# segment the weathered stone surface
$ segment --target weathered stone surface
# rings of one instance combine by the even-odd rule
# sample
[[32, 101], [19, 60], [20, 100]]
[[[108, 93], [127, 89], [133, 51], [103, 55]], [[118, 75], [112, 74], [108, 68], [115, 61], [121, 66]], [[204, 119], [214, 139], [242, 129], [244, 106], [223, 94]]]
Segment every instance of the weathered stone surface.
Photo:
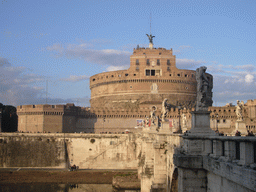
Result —
[[126, 173], [128, 174], [119, 175], [114, 177], [112, 182], [112, 186], [116, 189], [118, 190], [127, 189], [125, 190], [134, 189], [139, 190], [141, 185], [141, 181], [138, 178], [137, 174], [136, 174]]
[[[242, 191], [256, 191], [256, 170], [239, 166], [233, 163], [223, 162], [216, 160], [206, 156], [204, 156], [203, 161], [203, 167], [206, 171], [207, 170], [210, 175], [215, 175], [215, 179], [211, 178], [211, 182], [215, 183], [221, 187], [223, 186], [223, 181], [221, 182], [216, 179], [223, 179], [223, 177], [225, 181], [231, 183], [229, 184], [226, 183], [224, 189], [220, 190], [223, 191], [241, 191], [237, 189], [242, 189]], [[209, 191], [216, 191], [214, 186], [215, 185], [209, 182], [211, 190]]]
[[203, 167], [203, 157], [201, 156], [181, 155], [183, 154], [174, 154], [174, 164], [178, 167], [194, 169], [202, 169]]

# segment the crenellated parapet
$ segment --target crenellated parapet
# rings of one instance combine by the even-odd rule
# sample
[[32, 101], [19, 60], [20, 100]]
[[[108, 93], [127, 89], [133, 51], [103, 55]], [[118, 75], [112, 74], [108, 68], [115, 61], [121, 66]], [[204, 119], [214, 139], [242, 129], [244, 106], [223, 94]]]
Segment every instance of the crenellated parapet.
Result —
[[[142, 107], [137, 109], [133, 109], [129, 108], [130, 109], [124, 108], [99, 108], [95, 107], [97, 108], [91, 108], [90, 112], [93, 114], [95, 114], [95, 117], [100, 118], [145, 118], [150, 116], [151, 108], [152, 107]], [[189, 115], [187, 116], [190, 117], [190, 112], [194, 109], [181, 109], [179, 112], [179, 109], [175, 107], [171, 107], [169, 112], [167, 116], [167, 118], [178, 118], [181, 113], [185, 112]], [[161, 115], [161, 107], [158, 107], [156, 111], [156, 115], [160, 117]]]

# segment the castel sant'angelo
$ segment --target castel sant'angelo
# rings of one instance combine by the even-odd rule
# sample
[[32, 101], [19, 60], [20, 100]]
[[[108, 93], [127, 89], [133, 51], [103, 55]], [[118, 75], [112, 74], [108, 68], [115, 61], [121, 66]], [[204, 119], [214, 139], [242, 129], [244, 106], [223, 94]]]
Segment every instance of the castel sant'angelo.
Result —
[[[130, 69], [103, 73], [95, 75], [90, 78], [91, 100], [91, 108], [120, 108], [128, 110], [140, 110], [146, 108], [150, 108], [153, 104], [160, 108], [162, 102], [166, 97], [173, 106], [183, 106], [189, 108], [193, 107], [196, 99], [196, 84], [195, 71], [191, 70], [184, 70], [176, 68], [176, 58], [171, 48], [170, 50], [163, 48], [154, 48], [151, 41], [148, 48], [142, 48], [138, 46], [130, 57]], [[208, 73], [208, 80], [212, 83], [212, 76]]]
[[[149, 42], [149, 47], [146, 48], [137, 46], [130, 57], [130, 69], [101, 73], [90, 77], [91, 101], [90, 99], [91, 107], [87, 108], [78, 107], [73, 104], [61, 105], [25, 105], [16, 107], [19, 118], [18, 127], [19, 131], [30, 132], [72, 132], [105, 133], [122, 133], [141, 129], [144, 121], [154, 109], [156, 116], [161, 117], [162, 103], [165, 98], [172, 107], [167, 115], [170, 123], [170, 130], [174, 131], [183, 126], [183, 131], [190, 129], [191, 123], [191, 116], [190, 112], [194, 110], [196, 99], [196, 70], [177, 69], [176, 64], [176, 59], [172, 49], [156, 48], [153, 45], [153, 36], [148, 34]], [[223, 107], [210, 107], [211, 115], [211, 128], [222, 130], [227, 133], [234, 131], [236, 117], [234, 105], [230, 104]], [[256, 105], [256, 101], [249, 100], [244, 109], [244, 115], [247, 128], [255, 130]], [[206, 76], [211, 87], [213, 86], [213, 76], [207, 73]]]

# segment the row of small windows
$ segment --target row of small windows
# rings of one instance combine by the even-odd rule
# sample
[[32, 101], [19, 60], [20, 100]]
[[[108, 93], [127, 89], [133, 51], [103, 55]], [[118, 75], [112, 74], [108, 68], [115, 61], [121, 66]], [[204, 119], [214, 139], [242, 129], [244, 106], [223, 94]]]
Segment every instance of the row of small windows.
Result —
[[[156, 65], [160, 66], [160, 59], [157, 59]], [[147, 65], [150, 65], [150, 59], [147, 59], [146, 62]], [[169, 65], [171, 65], [171, 63], [169, 59], [168, 59], [166, 64]], [[137, 65], [141, 64], [139, 63], [139, 59], [136, 59], [136, 65]]]
[[[150, 69], [146, 69], [145, 71], [145, 75], [148, 76], [159, 76], [161, 75], [161, 71], [160, 70]], [[126, 78], [128, 76], [130, 75], [127, 73], [125, 73]], [[181, 74], [178, 73], [177, 76], [180, 77], [181, 77]], [[184, 77], [189, 77], [189, 75], [185, 74]], [[121, 73], [120, 75], [119, 73], [118, 77], [122, 77]], [[194, 76], [194, 74], [191, 74], [192, 79]], [[136, 70], [139, 70], [139, 67], [136, 67]], [[95, 78], [91, 81], [95, 81], [96, 80]], [[168, 70], [170, 70], [169, 66], [167, 69]], [[136, 76], [136, 74], [133, 74], [133, 76]], [[172, 76], [172, 75], [172, 74], [169, 74], [169, 76]], [[114, 77], [114, 75], [111, 75], [111, 77]], [[103, 76], [100, 78], [103, 79]], [[173, 76], [176, 76], [175, 75], [174, 73]], [[108, 76], [105, 77], [108, 78]]]
[[19, 112], [18, 115], [63, 115], [63, 112]]
[[[86, 115], [83, 117], [88, 118], [145, 118], [149, 115], [97, 115], [93, 114], [91, 115]], [[178, 116], [177, 115], [171, 116], [172, 115], [167, 115], [167, 118], [178, 118]], [[189, 117], [190, 119], [190, 116]]]
[[[120, 74], [118, 74], [118, 77], [122, 77], [122, 75]], [[126, 72], [125, 76], [129, 76], [128, 72], [127, 74]], [[97, 80], [95, 79], [95, 78], [91, 80], [93, 81]], [[112, 79], [114, 76], [115, 75], [111, 75]], [[136, 74], [133, 74], [133, 76], [136, 76]], [[100, 78], [103, 79], [103, 76]], [[108, 78], [108, 76], [105, 77]], [[99, 80], [99, 78], [96, 79]]]
[[137, 83], [145, 82], [164, 83], [180, 83], [191, 84], [195, 85], [196, 83], [190, 81], [178, 80], [161, 79], [133, 79], [129, 80], [124, 80], [116, 81], [104, 82], [93, 85], [90, 87], [93, 88], [99, 86], [108, 84], [123, 83], [128, 83], [132, 82]]
[[[214, 119], [219, 120], [217, 119], [235, 119], [238, 117], [236, 116], [219, 116], [217, 117], [216, 115], [212, 115], [211, 118]], [[227, 120], [225, 120], [225, 121], [226, 121]]]
[[[218, 112], [222, 112], [221, 108], [220, 110], [219, 108]], [[217, 112], [216, 108], [214, 111], [213, 109], [213, 112]], [[226, 112], [225, 108], [223, 111], [224, 112]], [[231, 112], [230, 108], [228, 111], [229, 112]], [[234, 108], [233, 112], [237, 111], [235, 110]]]
[[[102, 118], [145, 118], [149, 115], [97, 115], [93, 117]], [[172, 116], [170, 115], [165, 116], [168, 118], [177, 118], [180, 116], [176, 115]], [[190, 116], [189, 117], [190, 119]]]
[[246, 129], [248, 129], [246, 130], [254, 128], [255, 130], [255, 128], [254, 124], [253, 126], [249, 125], [246, 125]]
[[[223, 119], [222, 122], [225, 123], [226, 123], [226, 119]], [[217, 120], [217, 123], [221, 123], [221, 121], [219, 120]]]

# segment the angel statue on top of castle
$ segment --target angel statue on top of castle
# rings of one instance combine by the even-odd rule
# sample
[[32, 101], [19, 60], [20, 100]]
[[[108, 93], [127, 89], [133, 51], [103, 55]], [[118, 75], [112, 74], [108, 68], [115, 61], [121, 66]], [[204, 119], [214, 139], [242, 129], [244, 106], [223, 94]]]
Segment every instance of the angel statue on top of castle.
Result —
[[156, 37], [151, 35], [153, 34], [147, 35], [149, 34], [145, 34], [148, 36], [149, 40], [149, 42], [153, 44], [153, 38]]

